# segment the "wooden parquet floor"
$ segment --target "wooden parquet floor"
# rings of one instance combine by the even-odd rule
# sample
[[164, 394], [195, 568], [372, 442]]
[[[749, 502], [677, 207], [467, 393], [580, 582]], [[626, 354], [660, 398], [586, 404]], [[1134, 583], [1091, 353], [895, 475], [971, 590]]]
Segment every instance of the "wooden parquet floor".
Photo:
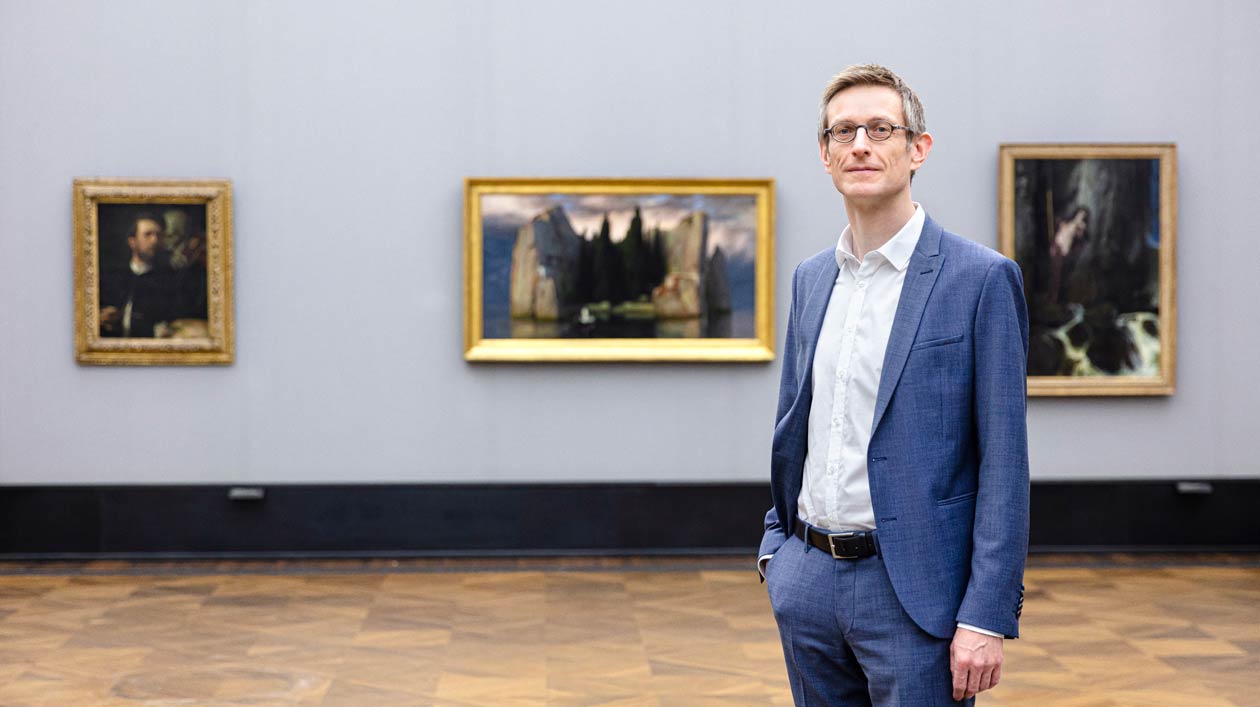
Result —
[[[299, 705], [374, 707], [405, 705], [479, 706], [688, 707], [791, 704], [779, 642], [765, 593], [747, 559], [670, 560], [374, 561], [194, 563], [0, 563], [0, 706]], [[1253, 556], [1111, 558], [1059, 556], [1033, 559], [1027, 577], [1028, 593], [1021, 640], [1008, 642], [1003, 683], [979, 701], [986, 706], [1158, 707], [1260, 705], [1260, 558]]]

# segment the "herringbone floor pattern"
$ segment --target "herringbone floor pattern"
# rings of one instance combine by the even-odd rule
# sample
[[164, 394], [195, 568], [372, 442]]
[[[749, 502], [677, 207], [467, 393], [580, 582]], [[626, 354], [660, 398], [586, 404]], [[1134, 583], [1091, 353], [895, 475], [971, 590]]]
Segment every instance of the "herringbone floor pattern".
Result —
[[[727, 560], [643, 561], [567, 561], [496, 563], [454, 561], [196, 564], [0, 564], [0, 706], [301, 705], [372, 707], [422, 705], [508, 707], [513, 705], [690, 707], [791, 704], [777, 635], [764, 590], [744, 563]], [[1260, 563], [1236, 557], [1205, 564], [1137, 564], [1033, 560], [1021, 641], [1008, 641], [1003, 683], [980, 699], [985, 706], [1159, 707], [1260, 705]]]

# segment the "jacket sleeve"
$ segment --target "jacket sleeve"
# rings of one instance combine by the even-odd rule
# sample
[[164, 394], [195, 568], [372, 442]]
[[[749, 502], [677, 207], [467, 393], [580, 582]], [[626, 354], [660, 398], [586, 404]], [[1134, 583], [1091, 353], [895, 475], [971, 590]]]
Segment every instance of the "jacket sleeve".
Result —
[[1018, 266], [1006, 257], [989, 266], [974, 317], [974, 405], [978, 458], [978, 487], [973, 529], [970, 576], [956, 620], [1014, 638], [1018, 636], [1018, 620], [1022, 606], [1023, 588], [1022, 581], [1028, 542], [1029, 504], [1029, 471], [1026, 417], [1026, 374], [1028, 323], [1022, 280]]

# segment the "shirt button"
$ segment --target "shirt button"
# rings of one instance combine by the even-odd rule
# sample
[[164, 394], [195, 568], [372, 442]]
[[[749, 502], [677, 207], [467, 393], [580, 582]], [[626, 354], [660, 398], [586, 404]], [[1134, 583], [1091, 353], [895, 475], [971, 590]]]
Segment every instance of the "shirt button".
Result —
[[864, 280], [858, 283], [858, 288], [861, 289], [865, 289], [868, 283]]

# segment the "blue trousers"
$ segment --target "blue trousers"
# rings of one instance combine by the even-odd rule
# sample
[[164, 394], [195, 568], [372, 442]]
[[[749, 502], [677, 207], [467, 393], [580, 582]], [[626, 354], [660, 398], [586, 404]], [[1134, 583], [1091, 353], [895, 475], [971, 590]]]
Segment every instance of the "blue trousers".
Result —
[[940, 639], [925, 632], [907, 615], [896, 596], [880, 555], [844, 561], [791, 536], [772, 558], [766, 569], [766, 584], [780, 633], [792, 692], [797, 707], [922, 707], [974, 705], [974, 698], [959, 703], [953, 700], [949, 639]]

